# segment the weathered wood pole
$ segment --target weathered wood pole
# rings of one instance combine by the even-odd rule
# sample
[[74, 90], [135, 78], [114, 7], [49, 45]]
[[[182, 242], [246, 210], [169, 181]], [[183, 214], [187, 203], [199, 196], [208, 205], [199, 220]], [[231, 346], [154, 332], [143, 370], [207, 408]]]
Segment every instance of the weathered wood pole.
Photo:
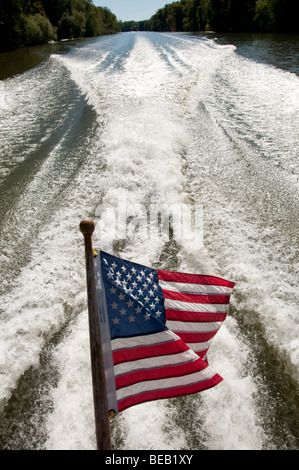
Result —
[[80, 230], [84, 236], [85, 244], [86, 266], [87, 289], [89, 320], [90, 348], [91, 352], [91, 361], [94, 405], [97, 446], [98, 450], [111, 450], [111, 439], [109, 417], [103, 355], [100, 330], [100, 325], [95, 276], [93, 257], [92, 240], [92, 236], [95, 226], [93, 221], [89, 220], [82, 220], [80, 224]]

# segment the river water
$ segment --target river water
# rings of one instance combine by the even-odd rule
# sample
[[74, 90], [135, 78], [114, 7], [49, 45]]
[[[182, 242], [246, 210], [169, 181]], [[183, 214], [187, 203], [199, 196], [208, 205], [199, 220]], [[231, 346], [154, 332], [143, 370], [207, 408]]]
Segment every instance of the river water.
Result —
[[[299, 360], [298, 315], [299, 71], [299, 36], [129, 33], [76, 42], [63, 50], [54, 46], [26, 65], [21, 61], [19, 71], [15, 62], [16, 52], [2, 55], [0, 118], [1, 257], [0, 352], [0, 445], [2, 449], [95, 449], [95, 439], [90, 364], [83, 239], [78, 227], [82, 218], [92, 218], [96, 224], [94, 244], [102, 249], [149, 266], [216, 275], [236, 282], [228, 318], [214, 340], [209, 357], [210, 366], [225, 379], [218, 387], [193, 396], [144, 404], [127, 410], [112, 422], [112, 440], [115, 449], [192, 449], [225, 450], [298, 449], [298, 366]], [[201, 207], [202, 242], [191, 246], [187, 237], [178, 240], [163, 233], [158, 237], [147, 236], [133, 220], [141, 220], [144, 209], [158, 202], [162, 212], [171, 207]], [[123, 240], [114, 229], [115, 216], [125, 201], [130, 221], [130, 232]]]

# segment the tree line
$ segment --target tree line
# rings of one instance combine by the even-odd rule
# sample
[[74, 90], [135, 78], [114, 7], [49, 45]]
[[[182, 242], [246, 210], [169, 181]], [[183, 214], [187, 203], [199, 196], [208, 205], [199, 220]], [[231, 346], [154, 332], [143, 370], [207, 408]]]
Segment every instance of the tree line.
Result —
[[142, 31], [146, 30], [150, 31], [169, 32], [198, 31], [205, 31], [212, 30], [218, 32], [299, 32], [299, 0], [181, 0], [166, 5], [160, 9], [148, 20], [137, 22], [125, 22], [121, 24], [121, 31], [137, 30]]
[[0, 0], [0, 51], [10, 50], [21, 46], [40, 44], [49, 40], [58, 40], [70, 38], [90, 37], [116, 33], [120, 31], [120, 25], [115, 15], [107, 8], [94, 6], [92, 0]]
[[92, 0], [0, 0], [0, 51], [8, 50], [23, 46], [40, 44], [49, 40], [97, 36], [116, 33], [120, 31], [157, 31], [164, 32], [205, 31], [212, 30], [218, 32], [299, 32], [299, 0], [182, 0], [167, 4], [156, 12], [149, 20], [119, 22], [116, 17], [107, 7], [95, 7]]

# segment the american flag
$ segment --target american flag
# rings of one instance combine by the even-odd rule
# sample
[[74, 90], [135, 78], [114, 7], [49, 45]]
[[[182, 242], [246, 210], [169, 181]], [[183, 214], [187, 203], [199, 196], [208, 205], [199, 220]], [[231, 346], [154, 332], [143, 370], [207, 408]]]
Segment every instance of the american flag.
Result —
[[211, 370], [206, 358], [211, 341], [227, 316], [230, 296], [235, 283], [216, 277], [158, 270], [122, 259], [101, 251], [95, 259], [95, 267], [106, 378], [109, 410], [116, 414], [134, 405], [153, 400], [191, 394], [211, 388], [221, 382], [222, 378]]

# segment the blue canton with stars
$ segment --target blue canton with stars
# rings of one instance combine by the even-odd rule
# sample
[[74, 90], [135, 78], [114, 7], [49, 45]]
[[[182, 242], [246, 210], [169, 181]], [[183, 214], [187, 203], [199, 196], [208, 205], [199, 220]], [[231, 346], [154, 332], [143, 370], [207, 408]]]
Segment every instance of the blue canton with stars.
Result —
[[102, 277], [105, 289], [107, 306], [111, 336], [111, 339], [123, 337], [129, 337], [153, 333], [167, 329], [165, 325], [166, 320], [165, 315], [164, 300], [162, 289], [158, 283], [158, 275], [156, 270], [125, 260], [116, 257], [101, 251], [100, 256], [102, 272]]

